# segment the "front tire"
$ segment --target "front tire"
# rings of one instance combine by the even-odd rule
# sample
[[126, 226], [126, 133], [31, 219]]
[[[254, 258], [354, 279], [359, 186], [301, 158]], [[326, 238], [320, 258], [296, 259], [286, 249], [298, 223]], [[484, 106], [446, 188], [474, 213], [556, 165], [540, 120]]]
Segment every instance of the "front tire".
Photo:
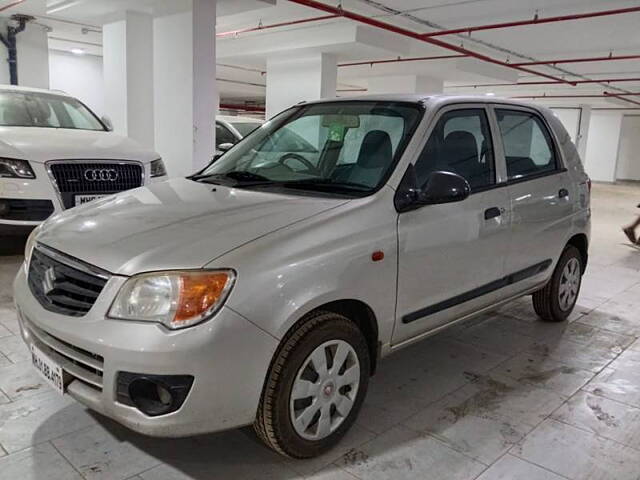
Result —
[[556, 322], [565, 321], [574, 309], [580, 291], [582, 272], [584, 271], [583, 258], [579, 250], [574, 246], [568, 245], [563, 252], [549, 282], [540, 290], [533, 293], [533, 305], [536, 313], [543, 321]]
[[311, 314], [284, 339], [271, 364], [254, 424], [254, 428], [259, 438], [271, 448], [284, 455], [295, 458], [310, 458], [320, 454], [334, 446], [354, 423], [366, 394], [370, 373], [370, 360], [367, 342], [357, 325], [342, 315], [331, 312], [319, 311]]

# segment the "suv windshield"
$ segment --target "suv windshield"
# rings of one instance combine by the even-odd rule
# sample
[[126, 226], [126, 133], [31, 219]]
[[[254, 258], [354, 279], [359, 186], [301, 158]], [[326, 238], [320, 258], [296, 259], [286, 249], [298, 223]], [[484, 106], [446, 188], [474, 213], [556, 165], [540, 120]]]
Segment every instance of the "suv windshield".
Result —
[[79, 101], [69, 97], [52, 94], [29, 92], [0, 92], [0, 126], [11, 126], [74, 129], [104, 131], [104, 127], [94, 114]]
[[371, 193], [380, 187], [388, 177], [411, 137], [423, 113], [423, 109], [417, 104], [396, 102], [348, 101], [305, 105], [288, 110], [261, 126], [218, 160], [193, 177], [196, 181], [229, 182], [238, 187], [265, 188], [274, 187], [360, 196]]

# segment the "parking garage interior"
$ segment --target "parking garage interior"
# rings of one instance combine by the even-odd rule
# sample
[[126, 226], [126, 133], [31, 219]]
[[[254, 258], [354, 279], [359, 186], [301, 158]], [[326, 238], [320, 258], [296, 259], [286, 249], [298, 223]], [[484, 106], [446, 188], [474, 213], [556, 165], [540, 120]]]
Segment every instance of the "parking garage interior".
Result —
[[[640, 479], [640, 248], [623, 231], [639, 217], [640, 189], [640, 3], [623, 0], [0, 0], [0, 80], [0, 105], [5, 91], [68, 95], [95, 114], [88, 120], [106, 133], [81, 148], [110, 148], [110, 138], [126, 138], [144, 162], [142, 182], [164, 182], [192, 175], [218, 159], [251, 132], [293, 105], [323, 99], [391, 95], [455, 95], [512, 100], [549, 107], [565, 128], [591, 182], [591, 242], [580, 294], [567, 322], [541, 323], [528, 295], [456, 324], [379, 361], [357, 420], [337, 445], [312, 459], [286, 458], [260, 444], [251, 426], [179, 438], [157, 438], [136, 433], [55, 390], [34, 370], [32, 354], [23, 341], [12, 283], [23, 264], [28, 234], [42, 221], [102, 195], [94, 192], [83, 199], [58, 194], [40, 198], [28, 190], [37, 177], [48, 179], [50, 192], [63, 180], [50, 168], [26, 178], [0, 170], [0, 479], [176, 480], [197, 479], [357, 479], [538, 480]], [[63, 135], [63, 124], [40, 136], [33, 154], [47, 159], [47, 147], [70, 159], [81, 143]], [[36, 140], [15, 134], [6, 118], [0, 118], [0, 149], [13, 152]], [[111, 169], [100, 165], [85, 179], [109, 181]], [[483, 276], [483, 271], [467, 271], [467, 276]], [[49, 208], [32, 201], [51, 201]]]

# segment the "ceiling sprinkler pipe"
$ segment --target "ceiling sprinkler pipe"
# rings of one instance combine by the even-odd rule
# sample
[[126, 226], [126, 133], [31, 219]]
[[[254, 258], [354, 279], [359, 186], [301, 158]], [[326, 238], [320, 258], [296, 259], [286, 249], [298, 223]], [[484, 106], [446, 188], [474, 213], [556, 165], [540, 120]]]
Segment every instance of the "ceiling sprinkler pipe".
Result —
[[464, 54], [485, 62], [520, 71], [570, 85], [575, 85], [572, 81], [539, 72], [523, 67], [514, 66], [507, 62], [482, 54], [469, 50], [464, 47], [453, 44], [437, 39], [423, 36], [423, 34], [356, 13], [342, 8], [329, 5], [313, 0], [289, 0], [290, 2], [306, 6], [320, 10], [330, 14], [337, 15], [368, 25], [443, 48], [460, 54]]

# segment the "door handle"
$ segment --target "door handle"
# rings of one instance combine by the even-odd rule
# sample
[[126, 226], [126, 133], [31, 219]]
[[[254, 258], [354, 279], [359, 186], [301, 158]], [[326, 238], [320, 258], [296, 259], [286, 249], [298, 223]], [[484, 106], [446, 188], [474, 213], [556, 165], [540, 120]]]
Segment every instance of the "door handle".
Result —
[[569, 196], [569, 191], [565, 188], [561, 188], [558, 193], [558, 197], [561, 198], [565, 198]]
[[486, 210], [485, 209], [484, 216], [485, 220], [489, 220], [493, 218], [499, 217], [502, 213], [500, 208], [496, 207], [493, 207]]

